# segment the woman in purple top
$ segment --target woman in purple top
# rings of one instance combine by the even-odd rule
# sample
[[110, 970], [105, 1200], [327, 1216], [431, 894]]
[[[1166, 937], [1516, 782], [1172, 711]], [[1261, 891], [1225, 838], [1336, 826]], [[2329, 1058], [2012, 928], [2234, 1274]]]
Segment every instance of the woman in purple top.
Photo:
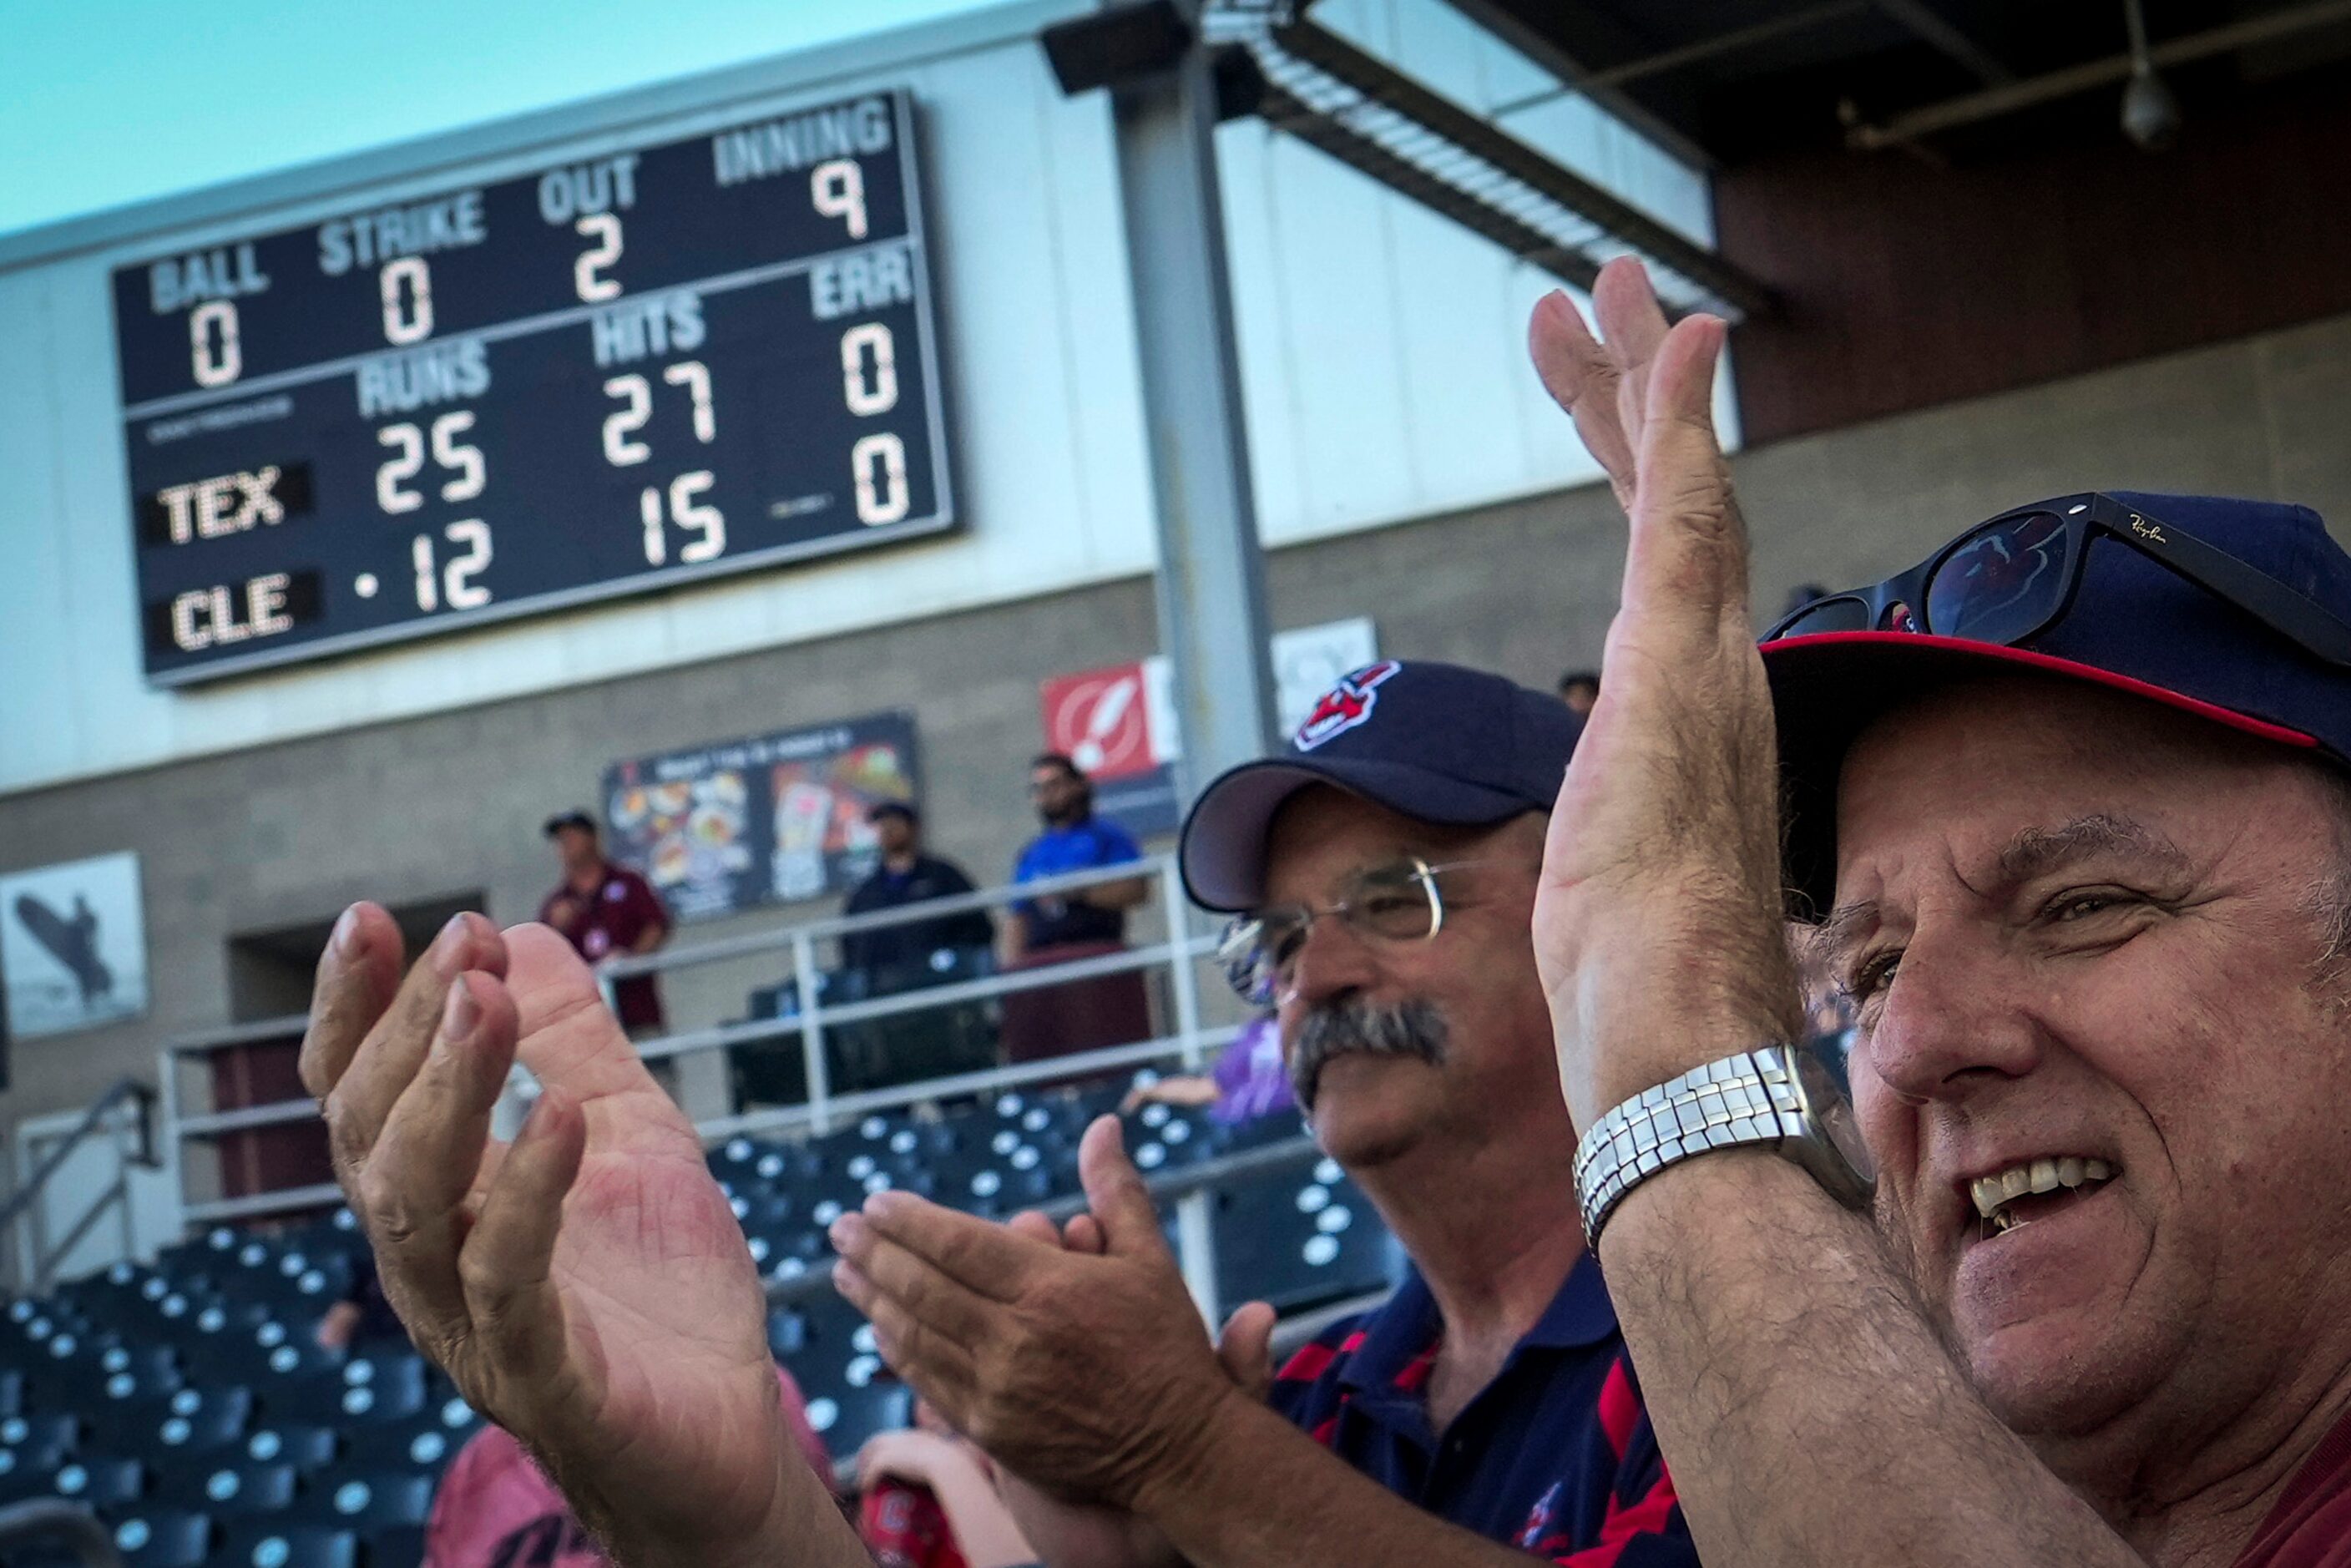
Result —
[[1128, 1095], [1121, 1109], [1130, 1112], [1152, 1102], [1180, 1106], [1209, 1106], [1213, 1120], [1231, 1127], [1274, 1113], [1296, 1113], [1296, 1098], [1284, 1064], [1278, 1025], [1270, 1014], [1247, 1024], [1222, 1051], [1209, 1074], [1179, 1075], [1138, 1084]]

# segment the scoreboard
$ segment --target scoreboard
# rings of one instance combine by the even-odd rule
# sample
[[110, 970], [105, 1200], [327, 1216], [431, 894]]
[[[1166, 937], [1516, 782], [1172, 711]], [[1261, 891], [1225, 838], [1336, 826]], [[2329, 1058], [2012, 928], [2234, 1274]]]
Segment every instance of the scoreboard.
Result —
[[944, 530], [955, 525], [910, 98], [902, 91], [859, 98], [252, 235], [116, 269], [112, 280], [146, 674], [174, 685]]

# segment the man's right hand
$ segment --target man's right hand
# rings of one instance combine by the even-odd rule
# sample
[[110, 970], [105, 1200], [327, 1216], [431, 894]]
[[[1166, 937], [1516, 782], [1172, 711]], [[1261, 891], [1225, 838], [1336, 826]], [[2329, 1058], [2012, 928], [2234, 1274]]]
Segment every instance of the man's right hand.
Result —
[[[547, 1468], [581, 1518], [629, 1567], [864, 1563], [868, 1561], [792, 1443], [778, 1407], [760, 1285], [737, 1222], [707, 1170], [692, 1124], [652, 1080], [569, 943], [542, 925], [500, 932], [478, 914], [455, 918], [403, 980], [401, 936], [384, 910], [363, 903], [348, 911], [321, 962], [300, 1064], [305, 1086], [323, 1101], [337, 1176], [371, 1240], [383, 1289], [421, 1349], [448, 1372], [469, 1403], [519, 1438]], [[488, 1138], [491, 1110], [517, 1055], [544, 1085], [538, 1104], [511, 1147]]]

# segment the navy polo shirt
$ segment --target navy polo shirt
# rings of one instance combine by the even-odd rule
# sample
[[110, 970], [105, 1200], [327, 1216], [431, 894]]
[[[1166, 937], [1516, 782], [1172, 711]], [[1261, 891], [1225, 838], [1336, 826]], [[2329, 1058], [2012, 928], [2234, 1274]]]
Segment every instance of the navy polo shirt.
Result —
[[1545, 1314], [1514, 1349], [1496, 1378], [1466, 1406], [1441, 1437], [1431, 1428], [1423, 1393], [1442, 1336], [1437, 1304], [1416, 1270], [1377, 1310], [1333, 1326], [1293, 1356], [1278, 1376], [1270, 1399], [1275, 1408], [1352, 1466], [1431, 1513], [1484, 1537], [1573, 1568], [1696, 1568], [1698, 1560], [1637, 1388], [1597, 1263], [1580, 1256]]

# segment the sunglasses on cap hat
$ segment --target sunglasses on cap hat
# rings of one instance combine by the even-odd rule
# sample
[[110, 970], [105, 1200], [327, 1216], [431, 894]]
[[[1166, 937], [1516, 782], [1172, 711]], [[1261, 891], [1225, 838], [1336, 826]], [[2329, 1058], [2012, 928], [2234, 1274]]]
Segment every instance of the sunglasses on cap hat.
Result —
[[2090, 493], [2037, 504], [1998, 516], [1961, 534], [1923, 562], [1871, 588], [1832, 594], [1802, 606], [1771, 628], [1762, 643], [1822, 633], [1897, 631], [2009, 646], [2035, 638], [2066, 616], [2081, 586], [2088, 546], [2094, 538], [2106, 537], [2127, 546], [2201, 590], [2252, 616], [2311, 655], [2334, 665], [2351, 667], [2351, 625], [2296, 589], [2219, 547], [2106, 494]]

